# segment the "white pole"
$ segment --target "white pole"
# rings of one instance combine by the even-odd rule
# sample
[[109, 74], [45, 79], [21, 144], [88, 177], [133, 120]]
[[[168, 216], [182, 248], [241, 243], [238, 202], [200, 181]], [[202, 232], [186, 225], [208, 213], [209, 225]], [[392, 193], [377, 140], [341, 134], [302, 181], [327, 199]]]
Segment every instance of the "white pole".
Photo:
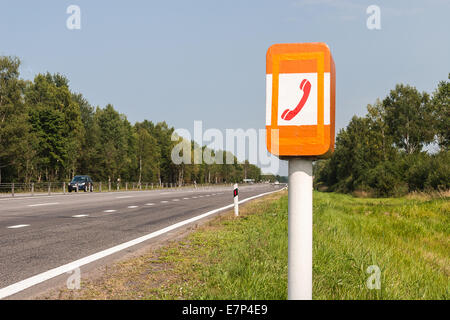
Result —
[[312, 191], [313, 187], [312, 182], [312, 159], [294, 158], [289, 160], [289, 177], [288, 200], [288, 300], [312, 300], [312, 195]]
[[239, 216], [238, 207], [238, 184], [234, 184], [234, 189], [233, 193], [234, 197], [234, 213], [236, 217]]

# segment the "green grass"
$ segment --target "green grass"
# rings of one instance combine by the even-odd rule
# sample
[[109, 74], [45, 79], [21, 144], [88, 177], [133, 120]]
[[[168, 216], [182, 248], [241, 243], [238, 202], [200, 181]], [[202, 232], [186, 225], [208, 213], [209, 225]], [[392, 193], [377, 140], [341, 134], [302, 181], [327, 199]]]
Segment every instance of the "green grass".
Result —
[[[450, 203], [448, 198], [434, 199], [365, 199], [339, 194], [314, 192], [313, 287], [313, 299], [449, 299], [450, 252], [449, 247], [450, 219]], [[78, 298], [151, 299], [287, 299], [287, 196], [284, 192], [249, 204], [241, 209], [242, 216], [236, 219], [230, 214], [214, 220], [181, 241], [174, 242], [154, 252], [122, 263], [100, 280], [82, 283], [83, 289], [74, 297]], [[381, 271], [381, 289], [367, 289], [366, 282], [370, 275], [366, 271], [370, 265], [377, 265]]]
[[[337, 194], [314, 193], [314, 280], [313, 287], [315, 299], [449, 299], [450, 251], [449, 243], [450, 225], [450, 207], [448, 199], [435, 199], [427, 200], [400, 198], [394, 199], [363, 199]], [[366, 272], [369, 265], [377, 265], [381, 271], [381, 290], [369, 290], [365, 284], [370, 275]]]

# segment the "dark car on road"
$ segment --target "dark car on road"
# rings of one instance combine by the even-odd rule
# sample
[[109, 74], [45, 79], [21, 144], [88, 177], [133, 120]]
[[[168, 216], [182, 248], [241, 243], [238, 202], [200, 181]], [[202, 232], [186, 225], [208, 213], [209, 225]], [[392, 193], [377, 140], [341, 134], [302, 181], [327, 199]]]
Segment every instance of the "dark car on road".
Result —
[[84, 175], [76, 175], [69, 184], [68, 187], [68, 191], [70, 192], [75, 191], [79, 191], [83, 190], [84, 192], [93, 191], [93, 182], [90, 176]]

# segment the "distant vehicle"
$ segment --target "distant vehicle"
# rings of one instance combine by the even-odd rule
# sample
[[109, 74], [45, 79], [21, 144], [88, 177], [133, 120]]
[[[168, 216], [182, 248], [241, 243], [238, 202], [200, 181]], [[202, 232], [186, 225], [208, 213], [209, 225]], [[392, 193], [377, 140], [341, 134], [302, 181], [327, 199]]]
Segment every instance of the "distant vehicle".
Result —
[[279, 185], [280, 184], [279, 181], [275, 181], [274, 183], [275, 185]]
[[84, 175], [76, 175], [69, 184], [68, 187], [68, 191], [70, 192], [79, 190], [83, 190], [85, 192], [89, 192], [87, 191], [93, 192], [93, 182], [90, 176]]

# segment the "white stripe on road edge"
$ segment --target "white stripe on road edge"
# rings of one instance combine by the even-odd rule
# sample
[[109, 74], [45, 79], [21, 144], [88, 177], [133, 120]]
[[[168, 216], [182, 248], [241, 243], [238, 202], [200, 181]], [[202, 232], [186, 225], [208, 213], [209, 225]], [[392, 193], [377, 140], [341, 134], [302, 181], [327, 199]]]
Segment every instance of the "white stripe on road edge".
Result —
[[188, 200], [190, 198], [183, 198], [184, 200]]
[[54, 203], [43, 203], [39, 204], [27, 205], [30, 207], [44, 206], [49, 205], [55, 205], [60, 204], [56, 202]]
[[[0, 299], [7, 297], [38, 284], [63, 274], [90, 263], [128, 248], [171, 231], [180, 227], [204, 218], [216, 213], [233, 207], [234, 203], [229, 205], [207, 212], [200, 215], [177, 223], [157, 231], [113, 247], [88, 256], [72, 262], [36, 275], [0, 289]], [[284, 188], [278, 190], [265, 193], [250, 197], [238, 202], [242, 203], [273, 193], [278, 192], [284, 189]]]
[[25, 227], [29, 226], [29, 224], [20, 224], [22, 225], [17, 225], [6, 227], [12, 229], [13, 229]]
[[81, 214], [79, 215], [75, 215], [71, 217], [77, 218], [86, 217], [89, 215], [85, 214]]
[[161, 201], [161, 203], [168, 203], [168, 201]]
[[148, 203], [144, 205], [150, 206], [154, 205], [154, 203]]
[[120, 199], [131, 198], [135, 196], [133, 196], [120, 196], [115, 198]]
[[139, 206], [128, 206], [129, 209], [137, 208]]
[[116, 210], [104, 210], [103, 212], [107, 213], [116, 212]]

